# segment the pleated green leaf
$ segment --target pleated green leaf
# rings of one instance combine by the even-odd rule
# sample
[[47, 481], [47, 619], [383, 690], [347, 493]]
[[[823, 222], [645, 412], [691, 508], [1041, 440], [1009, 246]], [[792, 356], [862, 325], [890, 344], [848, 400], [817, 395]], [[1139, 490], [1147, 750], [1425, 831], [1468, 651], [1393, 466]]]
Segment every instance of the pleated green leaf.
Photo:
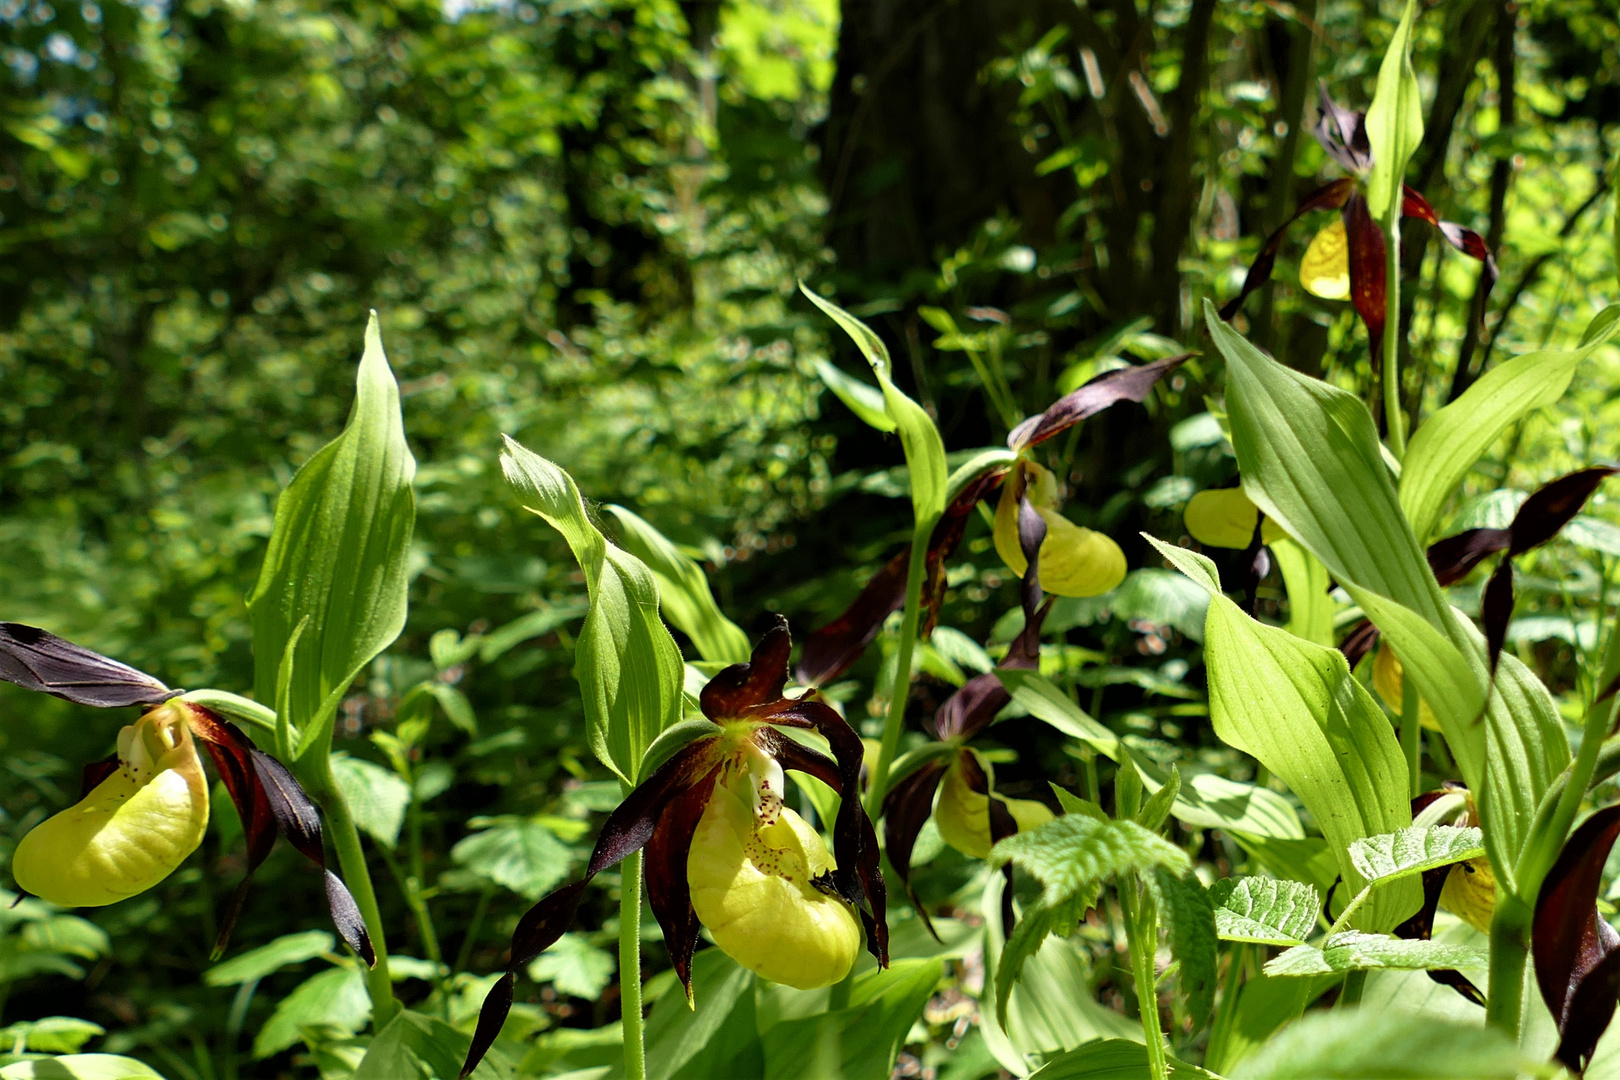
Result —
[[[267, 554], [248, 604], [253, 626], [256, 695], [261, 702], [278, 702], [278, 673], [284, 677], [286, 707], [283, 720], [302, 729], [297, 758], [329, 745], [336, 708], [356, 677], [403, 629], [407, 612], [407, 559], [416, 511], [411, 486], [416, 466], [405, 440], [397, 385], [384, 354], [376, 313], [371, 314], [358, 373], [356, 399], [344, 432], [309, 460], [278, 499]], [[305, 629], [293, 644], [300, 623]]]
[[1193, 873], [1175, 874], [1161, 867], [1145, 878], [1157, 898], [1159, 914], [1164, 923], [1172, 956], [1180, 962], [1179, 985], [1186, 998], [1188, 1012], [1196, 1032], [1208, 1022], [1213, 1007], [1217, 973], [1217, 929], [1211, 897]]
[[1298, 1021], [1240, 1065], [1232, 1075], [1238, 1080], [1386, 1080], [1393, 1077], [1423, 1077], [1427, 1080], [1513, 1080], [1520, 1075], [1537, 1073], [1536, 1066], [1522, 1058], [1513, 1040], [1491, 1027], [1453, 1022], [1419, 1010], [1395, 1008], [1314, 1012]]
[[508, 438], [500, 460], [508, 481], [523, 495], [526, 507], [546, 520], [563, 535], [585, 575], [590, 604], [577, 644], [575, 674], [581, 688], [586, 713], [588, 743], [601, 762], [627, 782], [636, 783], [646, 750], [661, 732], [681, 719], [684, 665], [674, 641], [659, 615], [659, 589], [652, 573], [639, 559], [608, 542], [588, 517], [578, 486], [564, 470]]
[[1427, 870], [1484, 856], [1482, 835], [1479, 829], [1444, 826], [1415, 827], [1364, 838], [1350, 845], [1350, 857], [1367, 880], [1383, 882], [1417, 874]]
[[869, 327], [837, 305], [824, 299], [801, 283], [800, 287], [805, 296], [846, 331], [868, 361], [881, 387], [887, 415], [899, 433], [909, 469], [912, 499], [918, 530], [930, 529], [944, 511], [949, 473], [943, 442], [935, 425], [924, 409], [894, 385], [890, 357], [881, 339]]
[[1313, 886], [1300, 882], [1259, 876], [1236, 879], [1225, 878], [1216, 881], [1209, 890], [1219, 937], [1226, 940], [1278, 945], [1296, 945], [1305, 943], [1316, 925], [1321, 906], [1321, 896]]
[[1010, 861], [1039, 880], [1045, 885], [1041, 903], [1050, 908], [1076, 897], [1082, 890], [1116, 876], [1150, 871], [1160, 866], [1184, 873], [1191, 865], [1185, 852], [1131, 820], [1098, 819], [1079, 814], [1066, 814], [1031, 831], [1020, 832], [997, 843], [991, 851], [991, 863], [998, 866]]
[[[1316, 820], [1332, 848], [1352, 896], [1365, 884], [1347, 850], [1354, 840], [1408, 826], [1411, 822], [1405, 761], [1391, 725], [1368, 691], [1352, 677], [1343, 654], [1253, 620], [1221, 593], [1214, 565], [1205, 557], [1149, 538], [1162, 554], [1210, 592], [1212, 599], [1206, 627], [1205, 658], [1208, 670], [1211, 717], [1216, 734], [1228, 744], [1258, 759], [1293, 790]], [[1408, 882], [1376, 894], [1359, 915], [1360, 926], [1377, 930], [1390, 928], [1416, 910], [1420, 899], [1416, 885]]]
[[1027, 962], [1041, 947], [1048, 936], [1069, 937], [1074, 933], [1080, 920], [1096, 903], [1101, 891], [1101, 884], [1097, 883], [1081, 889], [1067, 900], [1052, 906], [1038, 903], [1022, 914], [1005, 943], [995, 973], [996, 1005], [998, 1014], [1005, 1014], [1010, 995]]
[[1488, 950], [1482, 946], [1461, 945], [1431, 940], [1408, 940], [1381, 934], [1347, 931], [1329, 936], [1320, 948], [1308, 945], [1294, 946], [1264, 965], [1267, 976], [1306, 976], [1350, 971], [1387, 969], [1410, 970], [1483, 969], [1489, 965]]
[[621, 541], [627, 550], [646, 564], [657, 582], [664, 616], [691, 639], [703, 660], [729, 664], [748, 662], [752, 649], [746, 633], [719, 610], [702, 569], [650, 524], [623, 506], [609, 505], [604, 508], [615, 517], [621, 526]]

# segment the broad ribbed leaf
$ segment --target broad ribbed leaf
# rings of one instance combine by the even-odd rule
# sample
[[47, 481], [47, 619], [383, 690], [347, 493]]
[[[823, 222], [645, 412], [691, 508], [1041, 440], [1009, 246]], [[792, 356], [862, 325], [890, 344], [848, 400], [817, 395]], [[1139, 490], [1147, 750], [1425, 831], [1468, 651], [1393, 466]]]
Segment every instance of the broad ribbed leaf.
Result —
[[1313, 886], [1299, 882], [1265, 877], [1248, 877], [1240, 879], [1219, 879], [1209, 889], [1218, 934], [1221, 939], [1277, 945], [1296, 945], [1305, 943], [1316, 925], [1322, 897]]
[[[407, 558], [416, 513], [411, 485], [416, 466], [405, 440], [397, 385], [384, 354], [376, 313], [371, 314], [357, 380], [357, 398], [343, 433], [317, 453], [300, 470], [278, 500], [269, 545], [254, 592], [248, 602], [253, 625], [256, 697], [262, 702], [278, 701], [278, 672], [286, 659], [286, 721], [302, 730], [297, 757], [329, 742], [338, 704], [356, 677], [403, 630], [407, 609]], [[305, 627], [292, 648], [288, 645], [300, 623]]]
[[608, 542], [590, 520], [576, 484], [564, 470], [508, 438], [500, 461], [508, 481], [523, 495], [527, 508], [542, 517], [563, 535], [585, 575], [591, 603], [576, 648], [576, 672], [585, 705], [588, 742], [599, 760], [626, 782], [636, 782], [646, 750], [661, 732], [681, 719], [684, 668], [679, 651], [659, 615], [659, 591], [653, 575], [640, 560]]
[[1333, 620], [1337, 608], [1329, 593], [1331, 580], [1324, 565], [1305, 548], [1292, 540], [1284, 538], [1269, 545], [1285, 584], [1289, 606], [1288, 630], [1297, 636], [1319, 645], [1334, 646]]
[[647, 566], [657, 582], [664, 617], [691, 639], [703, 660], [726, 664], [746, 662], [750, 654], [750, 643], [746, 633], [719, 610], [701, 567], [642, 518], [622, 506], [610, 505], [605, 508], [619, 521], [624, 547]]
[[1512, 656], [1502, 660], [1487, 709], [1485, 649], [1477, 630], [1450, 609], [1403, 514], [1367, 407], [1352, 395], [1291, 370], [1264, 355], [1215, 317], [1213, 307], [1206, 306], [1206, 323], [1227, 364], [1227, 401], [1234, 448], [1248, 497], [1315, 555], [1380, 629], [1439, 720], [1450, 751], [1466, 785], [1479, 796], [1488, 849], [1500, 883], [1511, 890], [1515, 863], [1543, 793], [1570, 758], [1562, 721], [1547, 690]]
[[1388, 46], [1379, 70], [1375, 92], [1364, 122], [1373, 163], [1367, 186], [1369, 207], [1374, 217], [1382, 221], [1398, 210], [1401, 196], [1400, 181], [1407, 164], [1423, 137], [1424, 123], [1419, 86], [1410, 59], [1413, 24], [1416, 16], [1416, 0], [1407, 0], [1403, 15]]
[[1468, 946], [1429, 940], [1408, 940], [1381, 934], [1347, 931], [1329, 936], [1321, 948], [1308, 945], [1294, 946], [1264, 965], [1268, 976], [1304, 976], [1359, 970], [1396, 969], [1400, 970], [1483, 969], [1489, 965], [1488, 950], [1482, 946]]
[[1414, 826], [1389, 833], [1366, 837], [1351, 843], [1348, 854], [1366, 880], [1385, 882], [1435, 868], [1484, 856], [1482, 832], [1478, 829], [1446, 826], [1418, 827]]
[[[1030, 1080], [1137, 1080], [1150, 1075], [1146, 1049], [1140, 1041], [1118, 1038], [1091, 1040], [1074, 1049], [1048, 1058], [1042, 1066], [1030, 1075]], [[1213, 1074], [1199, 1067], [1169, 1056], [1168, 1063], [1175, 1080], [1219, 1080]]]
[[1232, 1074], [1235, 1080], [1370, 1080], [1377, 1078], [1422, 1077], [1426, 1080], [1514, 1080], [1523, 1073], [1535, 1073], [1535, 1066], [1521, 1058], [1514, 1041], [1491, 1027], [1453, 1022], [1411, 1008], [1319, 1011], [1299, 1020], [1245, 1061]]
[[1146, 879], [1158, 900], [1158, 912], [1165, 925], [1171, 954], [1180, 964], [1179, 985], [1187, 1000], [1187, 1007], [1195, 1031], [1208, 1022], [1213, 1007], [1217, 973], [1217, 928], [1211, 896], [1192, 873], [1176, 874], [1159, 867]]
[[992, 866], [1011, 862], [1036, 877], [1044, 886], [1042, 904], [1051, 908], [1076, 896], [1085, 888], [1121, 874], [1146, 872], [1160, 866], [1182, 873], [1191, 865], [1186, 853], [1133, 821], [1101, 820], [1082, 815], [1066, 814], [1033, 830], [1016, 834], [996, 844], [991, 853]]
[[[1251, 619], [1221, 593], [1214, 565], [1202, 556], [1149, 538], [1163, 555], [1212, 593], [1205, 643], [1212, 721], [1216, 734], [1226, 743], [1257, 758], [1292, 789], [1314, 816], [1338, 858], [1339, 868], [1353, 894], [1364, 884], [1346, 849], [1356, 839], [1405, 827], [1411, 822], [1405, 761], [1391, 725], [1368, 691], [1352, 677], [1342, 654]], [[1388, 930], [1418, 907], [1420, 896], [1415, 883], [1394, 886], [1374, 897], [1359, 917], [1360, 926]]]
[[846, 331], [868, 361], [882, 388], [886, 411], [899, 433], [910, 475], [911, 490], [918, 535], [923, 535], [943, 513], [946, 501], [948, 469], [944, 447], [936, 426], [923, 408], [897, 388], [892, 381], [890, 357], [882, 341], [870, 328], [838, 306], [824, 299], [801, 283], [801, 292]]

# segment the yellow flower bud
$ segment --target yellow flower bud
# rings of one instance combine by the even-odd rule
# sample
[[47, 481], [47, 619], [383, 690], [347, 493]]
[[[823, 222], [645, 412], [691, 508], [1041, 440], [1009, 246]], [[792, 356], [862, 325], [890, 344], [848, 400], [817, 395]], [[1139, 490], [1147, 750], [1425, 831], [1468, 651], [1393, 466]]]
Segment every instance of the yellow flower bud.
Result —
[[772, 981], [801, 989], [813, 989], [837, 982], [849, 972], [861, 944], [861, 931], [848, 905], [811, 884], [837, 867], [820, 835], [794, 811], [782, 805], [774, 789], [742, 772], [717, 785], [694, 834], [686, 866], [693, 908], [701, 922], [709, 928], [716, 944], [739, 964]]
[[[1201, 544], [1232, 549], [1247, 549], [1252, 541], [1258, 510], [1240, 488], [1206, 489], [1194, 495], [1184, 509], [1184, 523], [1189, 534]], [[1267, 518], [1261, 528], [1262, 542], [1270, 543], [1288, 536], [1273, 519]]]
[[1439, 902], [1441, 906], [1457, 915], [1480, 932], [1488, 934], [1495, 904], [1495, 886], [1494, 875], [1487, 858], [1482, 857], [1458, 865], [1452, 868], [1442, 889]]
[[[946, 843], [961, 852], [975, 858], [988, 858], [992, 844], [989, 819], [989, 798], [995, 797], [1007, 807], [1020, 831], [1028, 831], [1053, 819], [1052, 813], [1044, 804], [1033, 800], [1009, 799], [977, 792], [969, 784], [960, 754], [948, 768], [942, 780], [934, 813], [935, 823]], [[986, 776], [988, 788], [993, 791], [993, 770], [990, 763], [974, 756]]]
[[[1108, 536], [1072, 523], [1056, 509], [1056, 480], [1051, 472], [1031, 462], [1020, 462], [1029, 499], [1046, 522], [1047, 534], [1040, 550], [1040, 586], [1047, 592], [1066, 597], [1087, 597], [1103, 594], [1118, 586], [1126, 574], [1126, 560], [1120, 547]], [[1029, 566], [1019, 543], [1017, 482], [1011, 477], [1004, 482], [995, 517], [993, 537], [997, 552], [1008, 567], [1021, 576]]]
[[[1381, 644], [1375, 657], [1372, 670], [1372, 686], [1385, 704], [1398, 715], [1403, 707], [1403, 671], [1401, 663], [1387, 644]], [[1437, 717], [1427, 703], [1420, 698], [1419, 705], [1419, 719], [1422, 727], [1435, 731], [1441, 730]]]
[[1318, 232], [1301, 258], [1299, 273], [1301, 285], [1309, 293], [1327, 299], [1344, 300], [1350, 297], [1350, 269], [1349, 265], [1347, 231], [1341, 217]]
[[181, 706], [166, 704], [148, 711], [135, 725], [123, 728], [118, 739], [119, 768], [74, 806], [57, 814], [26, 834], [13, 855], [12, 870], [19, 888], [63, 907], [98, 906], [114, 903], [149, 889], [173, 872], [202, 842], [208, 819], [208, 785]]

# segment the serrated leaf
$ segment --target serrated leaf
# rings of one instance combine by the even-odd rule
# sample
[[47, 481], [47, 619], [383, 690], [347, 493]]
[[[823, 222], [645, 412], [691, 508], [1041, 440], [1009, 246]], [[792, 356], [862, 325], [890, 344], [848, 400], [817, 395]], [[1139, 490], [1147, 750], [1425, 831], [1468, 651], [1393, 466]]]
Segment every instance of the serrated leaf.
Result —
[[1031, 831], [1018, 833], [997, 843], [991, 851], [991, 863], [998, 866], [1010, 861], [1043, 882], [1042, 904], [1052, 908], [1076, 896], [1082, 889], [1118, 875], [1145, 872], [1161, 866], [1179, 873], [1187, 870], [1191, 863], [1185, 852], [1133, 821], [1101, 820], [1078, 814], [1066, 814]]
[[1179, 984], [1187, 999], [1187, 1007], [1195, 1032], [1208, 1022], [1213, 1007], [1217, 973], [1217, 931], [1211, 897], [1192, 873], [1175, 874], [1159, 867], [1147, 879], [1157, 897], [1159, 914], [1164, 922], [1172, 956], [1180, 962]]
[[1394, 832], [1362, 838], [1348, 845], [1350, 858], [1368, 881], [1388, 881], [1438, 867], [1482, 857], [1484, 853], [1482, 830], [1470, 827], [1432, 826], [1427, 828], [1411, 827]]
[[335, 944], [333, 936], [325, 931], [308, 931], [279, 937], [265, 945], [252, 949], [204, 971], [202, 978], [205, 985], [216, 986], [234, 985], [263, 978], [287, 966], [304, 962], [331, 952]]
[[474, 871], [532, 901], [537, 899], [567, 877], [572, 863], [572, 853], [547, 827], [535, 821], [522, 820], [494, 826], [462, 839], [451, 850], [452, 861]]
[[705, 661], [728, 664], [748, 662], [751, 652], [751, 645], [745, 632], [720, 611], [703, 570], [649, 523], [623, 506], [611, 505], [604, 508], [615, 516], [621, 527], [621, 539], [625, 548], [647, 565], [657, 581], [663, 614], [671, 623], [687, 635]]
[[409, 783], [389, 769], [369, 761], [335, 754], [331, 762], [334, 779], [357, 826], [390, 851], [395, 847], [412, 794]]
[[[354, 406], [343, 433], [304, 464], [278, 500], [267, 553], [248, 606], [253, 625], [256, 697], [262, 702], [283, 701], [276, 689], [286, 655], [284, 721], [302, 730], [297, 757], [329, 743], [338, 705], [354, 679], [403, 630], [407, 608], [407, 558], [416, 515], [412, 486], [416, 465], [405, 440], [398, 388], [383, 351], [376, 313], [367, 326]], [[301, 623], [305, 631], [292, 641]]]
[[1006, 940], [995, 973], [996, 1004], [998, 1016], [1006, 1013], [1009, 996], [1030, 957], [1038, 951], [1048, 936], [1068, 937], [1073, 934], [1079, 922], [1088, 910], [1096, 904], [1102, 887], [1100, 883], [1082, 888], [1073, 898], [1052, 907], [1038, 904], [1023, 914]]
[[528, 967], [528, 975], [535, 982], [551, 982], [559, 994], [595, 1001], [612, 981], [617, 971], [617, 959], [613, 953], [592, 945], [581, 935], [569, 932], [563, 935]]
[[261, 1059], [288, 1049], [301, 1040], [303, 1028], [313, 1026], [334, 1027], [352, 1034], [363, 1027], [371, 1015], [371, 1005], [363, 975], [354, 967], [346, 964], [319, 973], [302, 983], [278, 1003], [275, 1010], [254, 1039], [252, 1054], [255, 1059]]
[[1360, 970], [1448, 970], [1485, 969], [1490, 961], [1487, 948], [1429, 940], [1408, 940], [1381, 934], [1346, 931], [1328, 937], [1321, 947], [1301, 945], [1290, 948], [1265, 965], [1265, 973], [1270, 976], [1304, 976]]
[[591, 604], [576, 647], [576, 676], [581, 686], [588, 726], [587, 740], [599, 760], [626, 782], [634, 783], [640, 774], [644, 753], [658, 734], [681, 719], [684, 666], [678, 649], [659, 615], [659, 591], [653, 575], [639, 559], [609, 543], [590, 520], [577, 486], [567, 472], [508, 437], [500, 460], [507, 479], [524, 496], [526, 506], [561, 532], [585, 575]]
[[1321, 897], [1315, 887], [1301, 882], [1265, 877], [1217, 880], [1209, 889], [1218, 936], [1225, 940], [1281, 945], [1303, 944], [1314, 929], [1321, 906]]
[[1151, 831], [1157, 832], [1161, 830], [1170, 814], [1180, 790], [1181, 782], [1179, 771], [1172, 765], [1166, 781], [1143, 805], [1137, 815], [1138, 822]]
[[65, 1054], [76, 1053], [89, 1039], [105, 1034], [105, 1029], [95, 1023], [75, 1017], [52, 1016], [13, 1024], [0, 1030], [0, 1044], [14, 1052]]

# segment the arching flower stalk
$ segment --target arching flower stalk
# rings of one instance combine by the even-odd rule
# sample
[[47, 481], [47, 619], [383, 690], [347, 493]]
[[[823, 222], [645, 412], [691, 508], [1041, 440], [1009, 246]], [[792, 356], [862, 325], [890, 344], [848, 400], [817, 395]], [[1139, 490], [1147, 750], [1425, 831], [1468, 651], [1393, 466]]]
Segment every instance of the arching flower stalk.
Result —
[[[1340, 219], [1319, 231], [1300, 261], [1300, 282], [1307, 292], [1328, 299], [1350, 299], [1369, 333], [1371, 356], [1379, 358], [1386, 319], [1386, 239], [1372, 215], [1362, 186], [1375, 164], [1365, 126], [1366, 114], [1338, 106], [1322, 86], [1320, 90], [1320, 116], [1312, 132], [1327, 154], [1353, 175], [1330, 182], [1304, 196], [1293, 215], [1268, 237], [1250, 267], [1239, 295], [1220, 309], [1221, 317], [1229, 322], [1241, 308], [1247, 297], [1270, 279], [1276, 257], [1289, 228], [1305, 214], [1317, 210], [1340, 210]], [[1486, 292], [1497, 278], [1497, 266], [1484, 240], [1477, 232], [1440, 219], [1426, 199], [1411, 187], [1402, 185], [1401, 217], [1420, 219], [1435, 227], [1453, 248], [1483, 263]]]
[[375, 957], [360, 914], [345, 884], [325, 866], [318, 810], [288, 769], [273, 757], [257, 749], [240, 728], [149, 675], [41, 630], [17, 623], [0, 623], [0, 679], [79, 704], [102, 708], [145, 707], [140, 718], [119, 732], [116, 755], [85, 767], [81, 801], [37, 826], [21, 839], [11, 862], [18, 888], [63, 907], [105, 906], [144, 892], [168, 877], [201, 843], [208, 825], [209, 788], [196, 745], [208, 752], [239, 813], [248, 845], [248, 871], [222, 916], [215, 952], [222, 952], [239, 913], [251, 875], [270, 853], [278, 830], [305, 856], [322, 868], [331, 917], [341, 937], [370, 966]]
[[[749, 662], [724, 668], [701, 690], [700, 706], [709, 723], [692, 722], [699, 732], [649, 774], [606, 820], [582, 878], [540, 900], [518, 921], [506, 972], [486, 997], [462, 1075], [469, 1075], [493, 1044], [511, 1008], [516, 975], [567, 931], [591, 878], [645, 848], [648, 895], [678, 975], [690, 1000], [692, 958], [702, 924], [726, 954], [766, 979], [807, 990], [842, 980], [854, 964], [864, 927], [867, 947], [882, 966], [888, 963], [885, 892], [875, 832], [861, 804], [859, 782], [863, 748], [859, 736], [838, 713], [811, 692], [800, 698], [785, 697], [791, 641], [786, 620], [781, 618], [756, 646]], [[821, 779], [841, 797], [830, 853], [816, 829], [784, 804], [786, 769]], [[827, 739], [832, 758], [793, 739], [783, 729], [809, 730]]]

